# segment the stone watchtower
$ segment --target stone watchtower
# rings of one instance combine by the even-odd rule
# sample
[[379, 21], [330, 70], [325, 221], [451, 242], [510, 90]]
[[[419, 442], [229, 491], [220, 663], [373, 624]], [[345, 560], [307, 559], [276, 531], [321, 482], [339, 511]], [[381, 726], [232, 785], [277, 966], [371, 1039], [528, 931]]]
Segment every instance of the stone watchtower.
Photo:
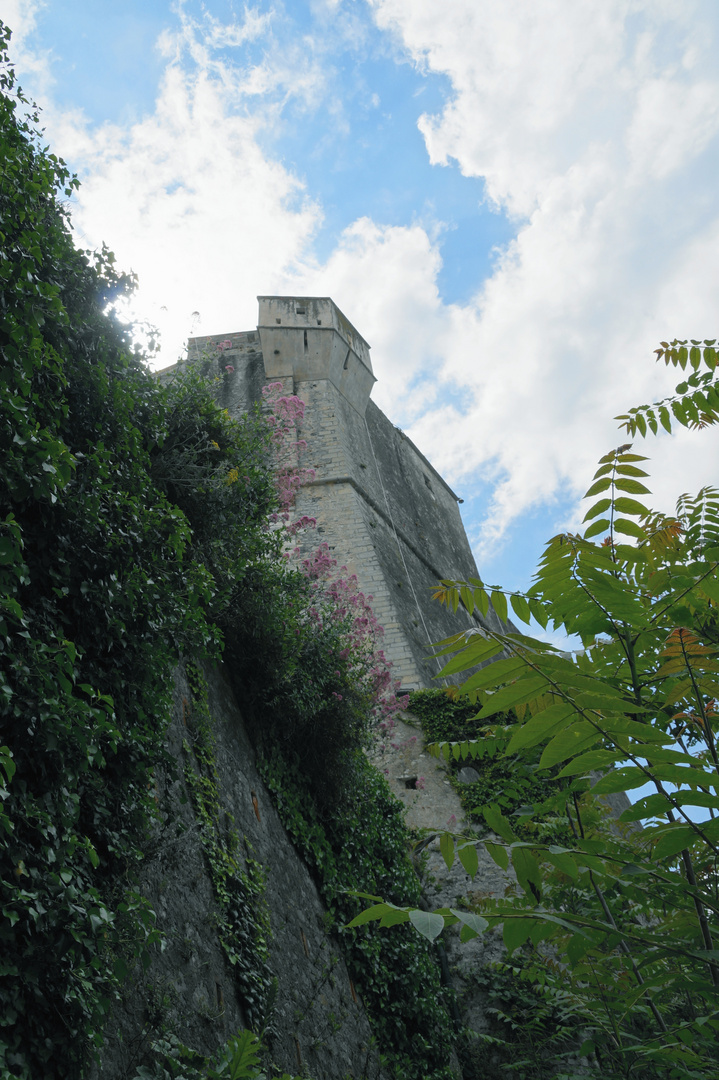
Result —
[[[314, 470], [314, 478], [299, 490], [296, 512], [317, 518], [316, 535], [310, 534], [308, 544], [326, 542], [338, 564], [356, 574], [362, 591], [373, 596], [373, 607], [385, 631], [384, 648], [404, 689], [434, 686], [440, 662], [429, 657], [431, 643], [483, 621], [460, 610], [455, 616], [431, 599], [431, 590], [440, 578], [466, 578], [478, 575], [460, 515], [457, 496], [410, 439], [389, 420], [370, 398], [374, 381], [368, 345], [330, 298], [259, 296], [258, 330], [190, 339], [189, 359], [207, 356], [223, 377], [219, 394], [222, 405], [235, 413], [260, 400], [262, 388], [267, 382], [282, 382], [285, 394], [295, 394], [306, 403], [305, 416], [300, 435], [307, 445], [298, 458], [300, 467]], [[495, 630], [502, 626], [491, 609], [488, 618]], [[230, 346], [216, 352], [217, 344], [230, 341]], [[161, 374], [171, 378], [172, 368]]]

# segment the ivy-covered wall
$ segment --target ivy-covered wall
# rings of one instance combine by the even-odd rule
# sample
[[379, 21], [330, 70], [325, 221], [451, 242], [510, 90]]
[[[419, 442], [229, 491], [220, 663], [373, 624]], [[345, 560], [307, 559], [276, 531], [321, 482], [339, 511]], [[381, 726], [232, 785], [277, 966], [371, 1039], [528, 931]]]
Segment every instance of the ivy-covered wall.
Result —
[[140, 877], [140, 888], [154, 909], [164, 946], [151, 949], [148, 969], [136, 968], [108, 1028], [106, 1045], [92, 1075], [107, 1080], [135, 1077], [137, 1066], [151, 1058], [151, 1045], [169, 1034], [200, 1053], [209, 1054], [244, 1026], [263, 1031], [275, 1065], [291, 1073], [306, 1072], [317, 1080], [380, 1076], [379, 1056], [363, 1006], [353, 987], [329, 918], [311, 876], [290, 841], [259, 774], [240, 710], [223, 669], [207, 668], [204, 689], [196, 668], [176, 671], [168, 749], [178, 768], [158, 774], [156, 792], [161, 819], [153, 834]]

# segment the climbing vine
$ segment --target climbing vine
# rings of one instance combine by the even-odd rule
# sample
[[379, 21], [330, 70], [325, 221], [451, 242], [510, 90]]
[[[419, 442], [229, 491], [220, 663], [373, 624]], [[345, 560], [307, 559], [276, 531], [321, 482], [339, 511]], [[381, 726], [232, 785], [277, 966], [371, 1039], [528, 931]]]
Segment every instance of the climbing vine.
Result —
[[152, 1061], [138, 1069], [133, 1080], [273, 1080], [301, 1080], [284, 1072], [281, 1076], [275, 1068], [262, 1068], [263, 1046], [258, 1037], [248, 1029], [231, 1038], [225, 1046], [210, 1058], [186, 1046], [174, 1036], [161, 1037], [152, 1045]]
[[260, 772], [274, 799], [283, 824], [312, 871], [331, 920], [332, 929], [339, 935], [350, 976], [367, 1012], [388, 1074], [401, 1080], [450, 1080], [453, 1075], [449, 1062], [455, 1038], [432, 947], [406, 927], [395, 935], [371, 929], [347, 930], [345, 925], [363, 908], [363, 901], [348, 890], [391, 895], [397, 903], [420, 903], [420, 885], [408, 858], [410, 837], [402, 819], [402, 809], [385, 782], [361, 753], [356, 756], [353, 789], [347, 794], [341, 815], [320, 815], [306, 776], [277, 752], [261, 759]]
[[[512, 710], [479, 718], [480, 705], [469, 695], [459, 694], [453, 686], [449, 691], [441, 689], [413, 691], [410, 695], [410, 708], [420, 721], [425, 740], [432, 752], [444, 760], [468, 820], [483, 831], [485, 824], [484, 812], [489, 807], [496, 808], [513, 821], [514, 828], [522, 838], [562, 843], [572, 837], [563, 815], [553, 812], [552, 804], [561, 785], [556, 778], [556, 770], [542, 773], [538, 768], [540, 753], [533, 748], [509, 754], [507, 749], [518, 719]], [[472, 782], [458, 782], [458, 772], [468, 766], [473, 772]]]
[[[9, 30], [0, 25], [0, 287], [0, 725], [3, 747], [0, 756], [0, 1075], [27, 1080], [78, 1078], [102, 1044], [104, 1027], [125, 979], [158, 940], [154, 914], [137, 889], [138, 870], [155, 813], [154, 770], [172, 767], [165, 748], [165, 719], [170, 713], [173, 668], [180, 653], [219, 656], [222, 637], [218, 622], [248, 567], [273, 557], [278, 541], [263, 525], [276, 503], [268, 469], [269, 435], [255, 416], [235, 424], [215, 406], [211, 388], [191, 375], [168, 388], [160, 387], [132, 346], [128, 330], [107, 309], [133, 282], [116, 271], [111, 252], [89, 253], [75, 249], [61, 196], [70, 195], [78, 183], [33, 130], [38, 118], [17, 88], [6, 58]], [[225, 482], [234, 469], [240, 481]]]
[[192, 694], [192, 707], [187, 718], [192, 736], [183, 742], [185, 779], [191, 795], [194, 812], [200, 827], [200, 837], [218, 907], [217, 924], [219, 939], [231, 965], [250, 1026], [257, 1031], [264, 1031], [270, 1019], [266, 1010], [274, 981], [268, 965], [271, 934], [268, 908], [264, 898], [265, 878], [263, 868], [253, 856], [247, 837], [239, 838], [232, 816], [220, 803], [212, 722], [208, 706], [206, 680], [195, 663], [187, 662], [186, 671]]

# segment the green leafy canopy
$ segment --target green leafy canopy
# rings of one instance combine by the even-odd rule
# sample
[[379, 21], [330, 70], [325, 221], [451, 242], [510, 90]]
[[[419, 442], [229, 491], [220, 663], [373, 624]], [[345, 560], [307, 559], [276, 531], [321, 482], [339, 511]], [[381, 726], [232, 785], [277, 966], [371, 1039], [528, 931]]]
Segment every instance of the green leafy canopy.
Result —
[[[498, 739], [505, 761], [520, 752], [537, 753], [537, 776], [556, 777], [555, 795], [538, 803], [525, 783], [527, 801], [508, 818], [496, 803], [484, 806], [484, 850], [502, 869], [512, 865], [523, 894], [514, 899], [485, 901], [463, 913], [481, 917], [488, 929], [501, 926], [508, 952], [520, 951], [536, 985], [570, 986], [574, 1013], [589, 1036], [585, 1049], [603, 1076], [714, 1078], [719, 1067], [719, 883], [716, 870], [719, 847], [719, 491], [710, 487], [680, 498], [674, 516], [650, 510], [645, 458], [626, 443], [601, 458], [589, 490], [584, 533], [556, 535], [547, 545], [532, 586], [527, 594], [505, 593], [480, 581], [443, 581], [436, 591], [440, 602], [486, 613], [490, 602], [504, 619], [510, 602], [515, 618], [580, 637], [582, 649], [572, 655], [509, 625], [501, 632], [480, 629], [440, 643], [438, 654], [446, 658], [443, 677], [467, 675], [458, 690], [476, 702], [477, 722], [512, 709], [517, 719], [482, 737], [439, 744], [437, 752], [483, 765], [489, 740]], [[715, 341], [662, 344], [660, 358], [693, 371], [671, 402], [633, 410], [619, 419], [632, 434], [671, 428], [670, 414], [682, 425], [699, 428], [716, 423]], [[373, 908], [358, 916], [388, 925], [405, 917], [428, 939], [463, 919], [460, 911], [391, 911], [379, 897]], [[549, 815], [563, 817], [567, 830], [563, 844], [519, 836], [519, 825]], [[471, 877], [477, 866], [467, 854], [478, 842], [445, 833], [440, 846], [449, 866], [457, 855]], [[636, 791], [617, 820], [610, 819], [605, 799]], [[464, 920], [462, 939], [483, 931]], [[550, 956], [560, 957], [564, 971], [558, 976]]]

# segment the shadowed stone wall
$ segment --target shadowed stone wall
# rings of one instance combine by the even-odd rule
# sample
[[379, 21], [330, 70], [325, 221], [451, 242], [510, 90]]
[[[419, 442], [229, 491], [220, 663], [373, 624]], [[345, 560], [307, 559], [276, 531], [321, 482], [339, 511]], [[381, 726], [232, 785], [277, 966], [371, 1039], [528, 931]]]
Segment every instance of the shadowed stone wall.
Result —
[[[292, 1074], [310, 1075], [316, 1080], [382, 1080], [365, 1011], [351, 983], [337, 943], [326, 932], [325, 912], [310, 874], [288, 837], [257, 772], [253, 752], [237, 702], [222, 669], [207, 671], [209, 707], [213, 721], [220, 802], [250, 854], [264, 869], [271, 930], [270, 965], [279, 985], [269, 1042], [275, 1063]], [[150, 1046], [165, 1030], [199, 1053], [211, 1054], [247, 1024], [233, 971], [218, 936], [218, 910], [187, 786], [179, 766], [174, 777], [157, 777], [157, 799], [162, 821], [148, 850], [139, 887], [153, 907], [165, 943], [163, 951], [154, 950], [150, 969], [135, 972], [120, 1006], [113, 1009], [100, 1066], [92, 1071], [92, 1080], [130, 1080]], [[183, 761], [182, 740], [191, 738], [186, 721], [191, 696], [184, 674], [178, 670], [168, 748], [175, 762]]]

